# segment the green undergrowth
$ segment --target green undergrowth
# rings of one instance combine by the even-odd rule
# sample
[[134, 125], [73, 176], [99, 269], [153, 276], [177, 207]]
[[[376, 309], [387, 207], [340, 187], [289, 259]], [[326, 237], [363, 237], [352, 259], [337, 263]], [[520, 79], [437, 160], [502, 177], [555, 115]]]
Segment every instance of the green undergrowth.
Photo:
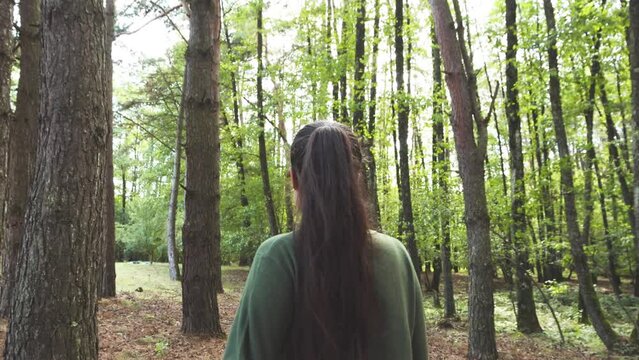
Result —
[[[601, 354], [606, 353], [606, 349], [591, 325], [579, 323], [580, 313], [578, 309], [578, 290], [574, 284], [548, 284], [542, 287], [556, 315], [565, 339], [566, 345], [586, 349], [591, 352]], [[606, 294], [599, 292], [599, 301], [607, 319], [618, 334], [625, 337], [629, 336], [633, 327], [633, 321], [636, 317], [639, 310], [639, 299], [625, 294], [618, 298], [613, 294]], [[494, 293], [495, 313], [495, 329], [498, 336], [508, 335], [514, 337], [527, 336], [517, 332], [515, 311], [516, 305], [515, 292], [498, 291]], [[545, 302], [538, 289], [535, 289], [535, 296], [537, 315], [544, 333], [531, 335], [540, 340], [547, 341], [554, 345], [560, 345], [561, 337], [555, 321], [549, 307]], [[424, 301], [424, 306], [427, 322], [434, 327], [443, 317], [443, 309], [434, 306], [432, 296], [426, 293]], [[456, 306], [461, 323], [464, 328], [468, 317], [468, 298], [466, 294], [455, 294]]]
[[[181, 297], [181, 283], [178, 281], [172, 281], [169, 277], [168, 263], [127, 262], [125, 263], [116, 263], [116, 290], [118, 293], [125, 292], [131, 293], [136, 292], [142, 297], [151, 297], [160, 295], [168, 297]], [[240, 291], [244, 281], [244, 275], [249, 270], [245, 267], [233, 266], [223, 266], [222, 273], [223, 286], [226, 292], [231, 292]]]

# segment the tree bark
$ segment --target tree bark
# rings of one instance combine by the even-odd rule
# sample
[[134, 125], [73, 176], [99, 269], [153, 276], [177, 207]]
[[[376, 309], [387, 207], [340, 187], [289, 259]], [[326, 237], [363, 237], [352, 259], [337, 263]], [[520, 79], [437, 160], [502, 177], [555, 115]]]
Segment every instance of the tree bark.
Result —
[[446, 74], [446, 80], [452, 102], [452, 123], [459, 166], [460, 175], [462, 182], [465, 207], [465, 218], [469, 256], [470, 285], [469, 290], [469, 334], [468, 357], [472, 359], [498, 359], [495, 338], [491, 251], [489, 230], [490, 228], [484, 181], [484, 164], [486, 137], [486, 121], [482, 119], [477, 120], [479, 138], [476, 143], [473, 126], [473, 106], [468, 79], [464, 70], [461, 50], [465, 45], [455, 35], [455, 24], [446, 0], [430, 0], [438, 41]]
[[3, 285], [0, 308], [3, 315], [8, 316], [15, 280], [15, 273], [18, 268], [18, 259], [24, 235], [24, 218], [27, 205], [29, 192], [34, 174], [38, 134], [38, 112], [40, 108], [39, 90], [40, 86], [40, 63], [42, 54], [41, 37], [41, 1], [25, 0], [20, 2], [19, 9], [21, 21], [20, 41], [21, 45], [20, 78], [18, 85], [17, 99], [15, 116], [9, 121], [9, 133], [8, 150], [9, 150], [7, 195], [6, 202], [6, 223], [3, 229], [5, 235], [3, 247], [2, 272]]
[[97, 305], [97, 279], [99, 255], [102, 233], [105, 164], [108, 131], [107, 108], [105, 101], [106, 82], [104, 78], [105, 56], [105, 21], [102, 0], [43, 0], [42, 5], [43, 14], [42, 43], [40, 130], [33, 184], [29, 193], [23, 241], [18, 261], [15, 286], [11, 300], [11, 312], [4, 354], [5, 359], [98, 359], [98, 347], [96, 315]]
[[403, 0], [395, 0], [395, 63], [397, 92], [396, 94], [397, 108], [399, 155], [399, 161], [401, 194], [403, 229], [403, 237], [406, 242], [411, 259], [419, 279], [421, 272], [421, 262], [418, 252], [415, 235], [411, 194], [408, 145], [407, 141], [408, 137], [409, 107], [404, 81], [404, 50], [403, 37], [404, 5]]
[[511, 181], [511, 220], [510, 231], [514, 249], [514, 262], [516, 273], [517, 319], [517, 327], [520, 332], [528, 334], [542, 331], [538, 320], [533, 296], [532, 281], [527, 272], [531, 268], [529, 258], [527, 232], [527, 223], [524, 205], [526, 196], [525, 191], [524, 163], [522, 147], [520, 110], [519, 103], [517, 56], [517, 48], [518, 44], [516, 19], [517, 7], [516, 0], [505, 0], [507, 40], [506, 61], [506, 116], [508, 120]]
[[221, 7], [219, 0], [192, 0], [191, 7], [189, 46], [187, 52], [187, 78], [185, 90], [186, 151], [185, 223], [183, 229], [184, 257], [184, 270], [182, 286], [183, 314], [182, 331], [188, 334], [199, 334], [207, 336], [222, 336], [216, 292], [221, 277], [219, 260], [220, 228], [220, 216], [219, 212], [220, 192], [219, 185], [220, 173], [219, 112], [220, 106], [219, 89]]
[[108, 124], [107, 133], [107, 147], [105, 177], [105, 186], [104, 205], [105, 209], [103, 230], [104, 236], [102, 265], [98, 283], [99, 287], [98, 290], [99, 298], [116, 297], [115, 246], [115, 205], [113, 175], [114, 177], [113, 154], [113, 76], [112, 45], [114, 40], [115, 14], [115, 7], [114, 0], [106, 0], [105, 7], [105, 23], [106, 27], [105, 48], [105, 66], [106, 100]]
[[[432, 145], [433, 147], [433, 188], [437, 187], [437, 189], [444, 200], [444, 204], [448, 203], [449, 190], [448, 189], [448, 182], [450, 170], [450, 165], [448, 155], [448, 145], [444, 137], [444, 114], [443, 109], [445, 98], [445, 94], [442, 83], [441, 56], [439, 47], [435, 33], [434, 24], [431, 30], [433, 68], [433, 137]], [[454, 318], [456, 315], [456, 311], [453, 287], [452, 267], [450, 249], [451, 234], [450, 229], [450, 217], [445, 208], [439, 214], [441, 242], [440, 256], [443, 286], [444, 304], [444, 318]]]
[[[630, 23], [629, 30], [629, 41], [628, 41], [631, 66], [632, 100], [633, 146], [633, 158], [634, 180], [633, 184], [634, 190], [634, 213], [635, 223], [639, 224], [639, 126], [639, 1], [635, 0], [629, 2], [628, 10]], [[639, 296], [639, 225], [635, 228], [635, 242], [634, 247], [635, 267], [634, 292], [635, 296]]]
[[182, 92], [179, 112], [176, 123], [176, 129], [174, 161], [171, 183], [171, 191], [169, 201], [167, 224], [167, 255], [169, 263], [169, 271], [170, 279], [174, 281], [181, 279], [178, 251], [176, 244], [176, 222], [178, 201], [180, 186], [182, 151], [182, 138], [185, 107], [186, 81], [188, 77], [185, 66], [183, 73]]
[[257, 99], [258, 121], [260, 129], [258, 138], [260, 166], [265, 204], [269, 221], [269, 227], [271, 236], [276, 236], [279, 232], [279, 228], [275, 209], [270, 181], [266, 149], [265, 134], [264, 130], [265, 122], [263, 84], [264, 69], [263, 62], [263, 20], [262, 16], [263, 8], [263, 1], [259, 0], [257, 11], [257, 56], [258, 60], [257, 79]]
[[550, 78], [549, 83], [549, 93], [558, 151], [560, 158], [560, 170], [565, 214], [573, 261], [578, 278], [581, 295], [587, 312], [598, 335], [608, 349], [613, 350], [618, 342], [618, 337], [604, 317], [596, 294], [594, 289], [587, 258], [583, 248], [583, 240], [581, 236], [577, 218], [577, 214], [573, 176], [572, 160], [568, 145], [563, 116], [561, 100], [561, 90], [558, 65], [557, 34], [555, 23], [554, 9], [550, 0], [544, 0], [544, 9], [549, 40], [547, 49]]
[[[11, 101], [11, 72], [13, 64], [13, 47], [12, 36], [13, 14], [14, 3], [13, 0], [0, 0], [0, 253], [5, 254], [5, 206], [7, 191], [7, 171], [9, 150], [8, 141], [9, 125], [12, 116]], [[0, 283], [5, 282], [0, 277]]]

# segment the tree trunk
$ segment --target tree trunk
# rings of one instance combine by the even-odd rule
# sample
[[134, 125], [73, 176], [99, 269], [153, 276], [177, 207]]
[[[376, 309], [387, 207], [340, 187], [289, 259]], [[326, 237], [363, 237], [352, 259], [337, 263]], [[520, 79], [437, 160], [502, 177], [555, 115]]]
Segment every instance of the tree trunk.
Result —
[[[449, 192], [448, 187], [449, 170], [448, 146], [444, 137], [444, 116], [443, 109], [445, 98], [445, 93], [442, 82], [441, 60], [441, 56], [435, 33], [434, 24], [431, 30], [433, 68], [433, 137], [432, 145], [433, 147], [433, 189], [437, 188], [445, 204], [448, 203]], [[450, 218], [448, 212], [445, 210], [439, 214], [439, 224], [441, 240], [440, 253], [444, 300], [444, 318], [452, 318], [456, 316], [456, 312], [453, 288], [452, 267], [451, 261], [450, 246], [451, 237], [450, 230]]]
[[516, 0], [506, 0], [506, 19], [507, 39], [506, 62], [506, 116], [508, 120], [510, 165], [511, 175], [511, 220], [510, 231], [514, 250], [514, 262], [516, 273], [517, 317], [517, 327], [520, 332], [528, 334], [542, 331], [538, 320], [533, 296], [532, 281], [527, 272], [530, 268], [527, 233], [527, 223], [524, 205], [526, 197], [525, 192], [524, 162], [522, 148], [521, 123], [519, 102], [517, 58], [517, 28], [516, 19], [517, 5]]
[[106, 82], [104, 78], [105, 56], [105, 27], [102, 1], [90, 0], [44, 0], [42, 4], [43, 14], [42, 45], [40, 128], [35, 170], [27, 207], [23, 241], [17, 264], [16, 281], [10, 304], [11, 310], [4, 359], [98, 359], [97, 324], [96, 320], [98, 259], [102, 233], [105, 161], [107, 146], [108, 124], [105, 100]]
[[9, 123], [9, 137], [8, 146], [9, 158], [7, 170], [8, 177], [6, 205], [6, 227], [3, 228], [5, 235], [3, 247], [2, 272], [3, 285], [0, 308], [3, 315], [8, 317], [18, 263], [17, 263], [24, 235], [24, 218], [28, 200], [29, 192], [35, 169], [35, 159], [38, 141], [38, 114], [40, 107], [39, 89], [40, 85], [40, 64], [42, 55], [41, 36], [41, 1], [25, 0], [20, 2], [19, 8], [21, 21], [20, 41], [21, 45], [20, 77], [17, 96], [16, 113]]
[[264, 128], [265, 124], [263, 84], [264, 69], [263, 62], [263, 28], [262, 9], [263, 5], [262, 0], [259, 0], [257, 12], [257, 55], [258, 59], [257, 82], [257, 101], [258, 121], [260, 129], [258, 137], [260, 166], [265, 204], [269, 221], [269, 227], [271, 236], [276, 236], [279, 232], [279, 228], [275, 209], [270, 181], [267, 158], [265, 136]]
[[399, 153], [399, 159], [401, 198], [402, 208], [401, 206], [403, 225], [403, 238], [405, 239], [412, 262], [416, 272], [419, 278], [421, 272], [421, 263], [418, 252], [415, 235], [413, 219], [413, 212], [411, 194], [409, 165], [408, 138], [409, 104], [405, 90], [404, 77], [404, 56], [403, 33], [404, 9], [403, 0], [395, 0], [395, 63], [397, 91], [396, 95], [397, 109]]
[[364, 151], [367, 158], [367, 173], [366, 171], [368, 185], [369, 197], [371, 203], [373, 220], [378, 229], [381, 231], [381, 214], [379, 202], [377, 182], [377, 168], [375, 155], [373, 151], [375, 143], [376, 116], [377, 96], [377, 61], [379, 50], [380, 7], [379, 0], [375, 0], [375, 11], [373, 29], [371, 71], [371, 77], [369, 101], [368, 135], [364, 142]]
[[[500, 266], [503, 274], [504, 280], [509, 289], [512, 290], [514, 283], [512, 270], [513, 266], [512, 262], [513, 256], [513, 248], [511, 231], [506, 231], [506, 235], [503, 239], [503, 261], [501, 261]], [[502, 138], [498, 120], [495, 113], [494, 119], [495, 127], [498, 143], [502, 188], [502, 193], [504, 198], [508, 198], [508, 185], [507, 176], [505, 170], [505, 165], [502, 147]]]
[[[9, 125], [12, 116], [11, 101], [11, 72], [13, 64], [13, 45], [12, 38], [13, 14], [14, 2], [11, 0], [0, 0], [0, 253], [5, 254], [5, 201], [8, 194], [6, 190], [8, 181], [7, 172], [9, 147], [8, 145]], [[0, 276], [0, 283], [4, 283], [3, 279]]]
[[176, 124], [176, 134], [174, 160], [171, 184], [171, 191], [169, 201], [167, 224], [167, 255], [169, 263], [169, 271], [170, 279], [174, 281], [181, 279], [178, 251], [176, 244], [176, 222], [178, 201], [180, 186], [182, 151], [182, 138], [185, 106], [186, 82], [188, 78], [185, 67], [183, 73], [182, 92], [178, 117]]
[[497, 359], [494, 322], [494, 310], [490, 237], [489, 232], [490, 228], [484, 181], [484, 160], [486, 148], [486, 120], [476, 118], [477, 130], [479, 137], [476, 144], [473, 127], [473, 103], [469, 89], [468, 79], [464, 71], [461, 49], [465, 44], [456, 38], [450, 9], [446, 0], [430, 0], [437, 38], [446, 72], [446, 79], [452, 102], [452, 122], [465, 206], [465, 218], [469, 256], [470, 285], [469, 290], [469, 334], [468, 357], [472, 359]]
[[[634, 180], [633, 184], [634, 190], [634, 212], [635, 224], [639, 224], [639, 1], [635, 0], [631, 0], [628, 7], [630, 24], [629, 29], [629, 41], [628, 41], [631, 64], [632, 102], [633, 135], [633, 158]], [[634, 271], [635, 275], [634, 284], [634, 295], [639, 297], [639, 226], [636, 226], [634, 237], [635, 241], [634, 248], [635, 267]]]
[[108, 124], [107, 137], [107, 146], [104, 195], [104, 205], [105, 209], [103, 230], [104, 236], [102, 266], [100, 271], [98, 285], [99, 285], [98, 292], [100, 298], [116, 297], [115, 246], [115, 205], [113, 175], [114, 171], [113, 162], [113, 76], [112, 45], [114, 40], [115, 14], [115, 9], [114, 0], [106, 0], [105, 6], [105, 24], [106, 28], [105, 47], [105, 66], [106, 100]]
[[220, 106], [219, 90], [220, 42], [221, 10], [219, 0], [192, 0], [191, 4], [190, 31], [186, 68], [187, 80], [185, 84], [186, 159], [185, 223], [183, 229], [184, 259], [184, 270], [182, 286], [183, 314], [182, 331], [189, 334], [199, 334], [207, 336], [222, 336], [216, 292], [221, 277], [219, 260], [220, 228], [219, 202], [220, 198], [219, 180], [220, 176], [219, 110]]
[[348, 16], [347, 11], [347, 7], [348, 3], [343, 4], [342, 24], [342, 32], [340, 42], [339, 40], [337, 55], [339, 66], [338, 65], [339, 71], [340, 109], [340, 121], [344, 124], [349, 124], [348, 117], [347, 82], [347, 64], [346, 60], [348, 57], [347, 51], [349, 36], [349, 25], [347, 19]]
[[557, 39], [554, 11], [551, 0], [544, 0], [544, 9], [549, 39], [548, 44], [548, 58], [550, 78], [549, 83], [549, 92], [551, 104], [553, 121], [556, 135], [557, 146], [560, 158], [560, 170], [563, 196], [564, 200], [564, 208], [574, 267], [577, 273], [581, 295], [587, 312], [598, 335], [608, 349], [613, 350], [618, 342], [618, 337], [605, 318], [594, 289], [587, 258], [583, 248], [583, 241], [578, 224], [571, 154], [569, 150], [563, 118], [561, 99], [561, 90], [558, 66]]

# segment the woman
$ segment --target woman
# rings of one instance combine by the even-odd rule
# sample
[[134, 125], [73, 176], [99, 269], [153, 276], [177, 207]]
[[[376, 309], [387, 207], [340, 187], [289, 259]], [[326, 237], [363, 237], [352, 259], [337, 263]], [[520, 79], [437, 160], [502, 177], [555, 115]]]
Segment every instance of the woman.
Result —
[[277, 236], [265, 241], [258, 249], [245, 286], [244, 293], [228, 341], [224, 359], [253, 359], [257, 360], [294, 359], [312, 360], [369, 359], [399, 360], [410, 359], [427, 359], [425, 330], [420, 286], [409, 257], [403, 245], [395, 239], [370, 230], [362, 182], [359, 143], [349, 127], [333, 122], [318, 122], [304, 126], [297, 134], [291, 148], [292, 182], [297, 194], [297, 205], [301, 213], [301, 220], [294, 232]]

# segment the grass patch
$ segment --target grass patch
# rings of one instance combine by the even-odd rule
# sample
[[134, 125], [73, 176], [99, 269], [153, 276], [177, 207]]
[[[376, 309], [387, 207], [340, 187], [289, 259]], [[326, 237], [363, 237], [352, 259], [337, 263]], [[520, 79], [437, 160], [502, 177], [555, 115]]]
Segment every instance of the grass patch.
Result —
[[[145, 293], [151, 296], [155, 296], [161, 293], [163, 296], [176, 297], [181, 297], [181, 283], [178, 281], [172, 281], [169, 276], [169, 268], [167, 263], [155, 263], [141, 262], [137, 263], [131, 262], [125, 262], [121, 263], [116, 263], [116, 288], [117, 292], [127, 292], [131, 293], [142, 288], [141, 296], [145, 298]], [[237, 292], [241, 291], [248, 271], [248, 267], [232, 266], [222, 266], [222, 280], [225, 291], [230, 292]]]

